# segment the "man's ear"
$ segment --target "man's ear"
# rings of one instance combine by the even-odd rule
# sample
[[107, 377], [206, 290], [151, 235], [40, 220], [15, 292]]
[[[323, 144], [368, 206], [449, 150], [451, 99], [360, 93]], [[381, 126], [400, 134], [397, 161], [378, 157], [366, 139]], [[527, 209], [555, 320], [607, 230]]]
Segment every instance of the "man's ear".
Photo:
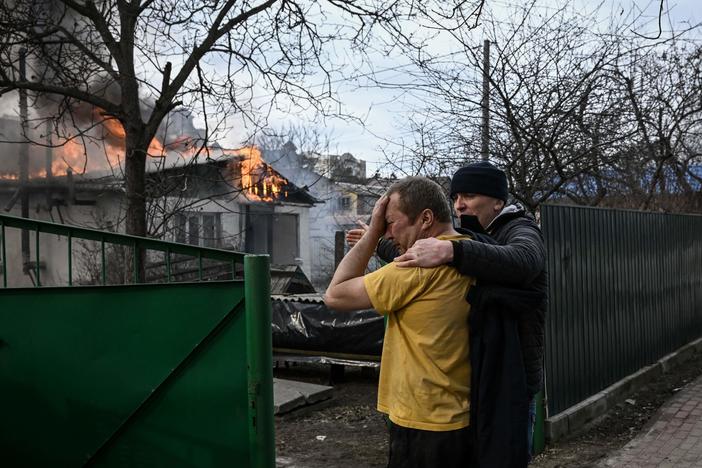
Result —
[[424, 209], [420, 214], [421, 223], [423, 228], [428, 228], [432, 226], [434, 222], [434, 213], [429, 209]]

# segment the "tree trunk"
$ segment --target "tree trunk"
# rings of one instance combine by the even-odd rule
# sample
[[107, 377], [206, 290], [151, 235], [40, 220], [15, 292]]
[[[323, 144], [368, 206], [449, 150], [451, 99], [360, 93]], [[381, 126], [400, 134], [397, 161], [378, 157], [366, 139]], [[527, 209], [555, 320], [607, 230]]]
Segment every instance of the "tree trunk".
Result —
[[125, 145], [125, 176], [127, 201], [126, 222], [126, 233], [128, 234], [145, 237], [147, 233], [146, 224], [145, 172], [146, 150], [136, 136], [132, 135], [127, 130]]
[[[126, 233], [142, 237], [146, 237], [147, 232], [146, 227], [145, 167], [147, 146], [142, 143], [143, 139], [127, 130], [125, 137], [125, 179], [127, 200], [126, 219]], [[144, 249], [137, 249], [137, 251], [130, 253], [126, 271], [129, 277], [133, 278], [134, 283], [146, 282], [146, 272], [145, 263], [146, 257]], [[133, 258], [136, 252], [137, 259]]]

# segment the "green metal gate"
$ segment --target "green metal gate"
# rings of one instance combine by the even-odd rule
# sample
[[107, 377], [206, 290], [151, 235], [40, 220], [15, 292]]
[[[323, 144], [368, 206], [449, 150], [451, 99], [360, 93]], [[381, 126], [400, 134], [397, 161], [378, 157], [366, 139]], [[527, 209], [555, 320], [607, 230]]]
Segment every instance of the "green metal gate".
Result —
[[178, 467], [274, 467], [274, 450], [270, 316], [270, 280], [267, 256], [248, 256], [226, 251], [200, 248], [52, 224], [0, 215], [0, 252], [4, 285], [7, 280], [7, 251], [15, 247], [6, 243], [8, 229], [29, 229], [36, 233], [47, 232], [66, 237], [68, 247], [72, 238], [100, 239], [104, 242], [133, 246], [134, 250], [149, 249], [194, 256], [201, 265], [203, 258], [215, 258], [235, 265], [243, 260], [244, 280], [236, 280], [116, 286], [0, 288], [0, 457], [3, 466], [22, 467], [131, 466]]

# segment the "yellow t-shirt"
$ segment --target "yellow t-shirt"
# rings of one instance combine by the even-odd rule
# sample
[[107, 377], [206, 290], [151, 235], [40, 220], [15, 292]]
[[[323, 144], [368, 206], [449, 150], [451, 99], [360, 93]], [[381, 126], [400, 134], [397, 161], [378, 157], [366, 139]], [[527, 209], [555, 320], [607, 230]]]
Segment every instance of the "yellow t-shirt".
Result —
[[[378, 394], [378, 410], [389, 415], [390, 420], [403, 427], [433, 431], [446, 431], [460, 429], [469, 425], [470, 379], [468, 316], [470, 307], [465, 298], [469, 288], [474, 282], [473, 278], [460, 275], [455, 268], [444, 266], [433, 268], [399, 268], [392, 263], [364, 277], [365, 287], [375, 310], [389, 316], [383, 346]], [[438, 239], [470, 239], [464, 236], [443, 236]]]

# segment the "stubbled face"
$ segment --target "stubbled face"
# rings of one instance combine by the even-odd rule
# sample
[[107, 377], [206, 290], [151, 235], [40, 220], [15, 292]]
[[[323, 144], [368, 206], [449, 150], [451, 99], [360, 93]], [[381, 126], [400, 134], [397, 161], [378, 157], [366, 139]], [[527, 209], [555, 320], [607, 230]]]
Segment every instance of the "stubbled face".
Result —
[[485, 229], [500, 212], [504, 206], [504, 201], [481, 194], [463, 193], [459, 193], [454, 196], [453, 203], [454, 209], [458, 218], [462, 215], [472, 215], [477, 217], [479, 222]]
[[400, 210], [399, 197], [399, 193], [393, 193], [390, 197], [385, 211], [386, 230], [384, 235], [385, 239], [390, 240], [403, 253], [412, 246], [416, 240], [420, 239], [423, 231], [422, 226], [421, 215], [417, 217], [414, 223], [411, 223], [408, 217]]

